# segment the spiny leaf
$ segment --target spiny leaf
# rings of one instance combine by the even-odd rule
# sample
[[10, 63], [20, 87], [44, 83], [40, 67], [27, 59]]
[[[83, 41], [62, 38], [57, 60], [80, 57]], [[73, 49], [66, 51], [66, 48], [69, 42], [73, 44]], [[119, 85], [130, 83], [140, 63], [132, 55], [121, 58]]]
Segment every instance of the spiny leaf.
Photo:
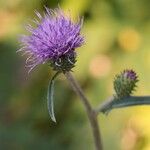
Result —
[[56, 72], [56, 73], [52, 78], [49, 83], [48, 87], [47, 96], [47, 105], [49, 114], [52, 120], [52, 121], [56, 122], [56, 120], [54, 110], [54, 82], [55, 78], [59, 75], [60, 72]]

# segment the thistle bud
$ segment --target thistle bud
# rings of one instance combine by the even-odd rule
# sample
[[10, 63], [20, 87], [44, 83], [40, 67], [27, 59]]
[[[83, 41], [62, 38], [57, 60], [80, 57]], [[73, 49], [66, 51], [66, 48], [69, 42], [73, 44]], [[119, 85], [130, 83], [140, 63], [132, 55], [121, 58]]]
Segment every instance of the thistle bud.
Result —
[[119, 99], [127, 97], [131, 95], [135, 89], [137, 81], [138, 81], [136, 73], [132, 70], [129, 70], [127, 69], [125, 70], [119, 74], [117, 75], [116, 76], [114, 82], [114, 87], [116, 94], [117, 95], [115, 95], [117, 99]]

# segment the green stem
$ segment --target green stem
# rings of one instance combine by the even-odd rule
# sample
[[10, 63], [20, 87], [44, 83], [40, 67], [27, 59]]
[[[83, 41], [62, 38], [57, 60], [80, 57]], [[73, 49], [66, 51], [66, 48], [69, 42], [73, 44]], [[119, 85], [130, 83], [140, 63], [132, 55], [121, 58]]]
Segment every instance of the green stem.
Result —
[[66, 78], [67, 78], [76, 94], [80, 97], [80, 99], [86, 110], [91, 126], [93, 133], [93, 134], [95, 145], [96, 150], [103, 150], [101, 138], [100, 133], [100, 131], [97, 119], [97, 115], [89, 102], [89, 101], [84, 94], [81, 88], [70, 72], [66, 72], [65, 74]]
[[140, 105], [150, 105], [150, 96], [131, 96], [129, 97], [117, 100], [113, 98], [113, 97], [108, 100], [104, 101], [104, 103], [100, 105], [100, 107], [96, 110], [97, 114], [99, 112], [107, 113], [113, 109], [118, 108], [128, 107]]

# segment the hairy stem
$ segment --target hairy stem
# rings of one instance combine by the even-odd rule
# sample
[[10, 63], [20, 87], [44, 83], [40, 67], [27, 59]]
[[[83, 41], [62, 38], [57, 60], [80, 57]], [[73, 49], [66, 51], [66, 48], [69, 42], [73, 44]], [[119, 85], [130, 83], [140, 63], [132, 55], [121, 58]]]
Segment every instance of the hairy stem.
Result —
[[89, 119], [93, 134], [95, 145], [96, 150], [100, 150], [104, 149], [102, 147], [102, 143], [101, 138], [100, 131], [97, 119], [97, 115], [89, 102], [89, 101], [84, 94], [81, 88], [70, 72], [66, 72], [65, 74], [66, 78], [67, 78], [76, 94], [79, 96], [81, 101], [85, 108]]
[[97, 114], [101, 112], [106, 113], [110, 112], [112, 109], [121, 108], [134, 106], [138, 106], [139, 104], [139, 106], [144, 105], [150, 105], [150, 96], [128, 96], [130, 97], [126, 97], [121, 99], [116, 99], [113, 97], [111, 97], [107, 100], [106, 100], [95, 110]]

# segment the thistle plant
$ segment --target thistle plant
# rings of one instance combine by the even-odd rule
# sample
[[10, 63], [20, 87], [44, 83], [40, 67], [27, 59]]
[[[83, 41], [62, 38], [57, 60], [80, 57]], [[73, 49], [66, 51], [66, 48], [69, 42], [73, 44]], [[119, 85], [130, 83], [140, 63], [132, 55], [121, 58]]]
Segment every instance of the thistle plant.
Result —
[[98, 124], [97, 117], [100, 112], [107, 113], [111, 111], [112, 109], [130, 106], [139, 105], [150, 104], [150, 97], [146, 96], [140, 97], [142, 96], [131, 96], [135, 90], [136, 84], [138, 80], [135, 71], [126, 69], [115, 77], [114, 82], [114, 86], [115, 94], [110, 98], [109, 98], [97, 108], [93, 108], [89, 102], [88, 98], [85, 95], [78, 82], [76, 81], [71, 72], [77, 60], [77, 53], [76, 49], [84, 44], [84, 38], [81, 32], [81, 28], [83, 23], [83, 19], [79, 19], [75, 22], [68, 16], [59, 8], [52, 10], [45, 7], [46, 11], [44, 15], [42, 15], [36, 11], [37, 19], [32, 21], [35, 23], [35, 26], [27, 25], [26, 29], [30, 33], [27, 35], [22, 35], [20, 39], [21, 47], [19, 51], [28, 56], [26, 63], [29, 68], [29, 72], [38, 65], [46, 63], [56, 72], [50, 81], [48, 86], [47, 97], [47, 101], [48, 111], [52, 121], [56, 122], [54, 111], [54, 82], [56, 78], [60, 73], [64, 74], [66, 78], [69, 82], [76, 94], [79, 96], [82, 103], [85, 108], [91, 126], [96, 150], [102, 150], [103, 148], [100, 132], [100, 129]]

